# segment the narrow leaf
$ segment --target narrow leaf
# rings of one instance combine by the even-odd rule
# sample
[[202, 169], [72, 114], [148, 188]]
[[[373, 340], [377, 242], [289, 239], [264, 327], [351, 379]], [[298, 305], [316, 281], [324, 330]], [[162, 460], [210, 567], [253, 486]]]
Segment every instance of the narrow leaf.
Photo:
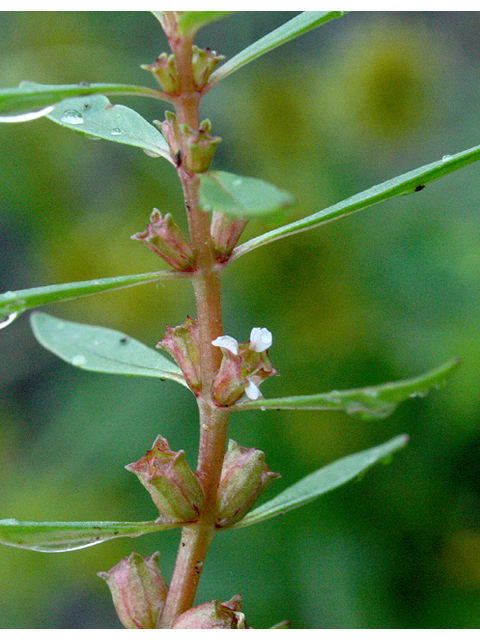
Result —
[[265, 409], [298, 409], [321, 410], [340, 410], [367, 420], [381, 419], [390, 415], [396, 408], [400, 402], [413, 397], [423, 397], [433, 388], [437, 389], [444, 385], [448, 379], [460, 365], [460, 360], [454, 359], [420, 376], [397, 382], [388, 383], [359, 389], [336, 391], [321, 394], [271, 399], [264, 399], [246, 402], [231, 406], [232, 410]]
[[284, 491], [268, 502], [258, 507], [246, 515], [244, 519], [235, 524], [232, 528], [252, 525], [304, 505], [357, 477], [375, 464], [387, 458], [392, 454], [406, 445], [408, 441], [408, 436], [401, 435], [379, 446], [346, 457], [336, 461], [310, 474]]
[[33, 332], [40, 344], [67, 362], [85, 370], [107, 373], [170, 379], [187, 386], [180, 369], [163, 355], [132, 338], [118, 331], [59, 319], [40, 312], [34, 312], [30, 317]]
[[231, 74], [262, 55], [287, 42], [299, 36], [332, 20], [340, 17], [346, 13], [341, 11], [306, 11], [295, 17], [291, 20], [263, 37], [233, 57], [212, 74], [207, 87], [209, 88]]
[[255, 178], [243, 177], [223, 171], [211, 171], [200, 174], [200, 205], [208, 211], [218, 211], [233, 217], [251, 218], [275, 213], [292, 204], [293, 199], [290, 194], [264, 181]]
[[158, 129], [145, 120], [142, 116], [132, 109], [121, 105], [112, 105], [104, 95], [97, 95], [70, 99], [61, 101], [46, 117], [56, 123], [83, 134], [93, 139], [101, 139], [142, 148], [149, 155], [155, 157], [163, 157], [173, 163], [167, 142]]
[[234, 12], [230, 11], [183, 11], [178, 19], [178, 25], [181, 32], [184, 33], [190, 30], [197, 30], [209, 23], [225, 17]]
[[70, 551], [80, 549], [113, 539], [123, 537], [137, 537], [144, 534], [169, 529], [180, 525], [151, 522], [34, 522], [18, 521], [14, 519], [0, 520], [0, 544], [46, 553], [54, 553]]
[[150, 88], [132, 85], [110, 84], [101, 83], [97, 84], [82, 83], [71, 85], [45, 85], [26, 81], [20, 83], [19, 87], [0, 89], [0, 122], [2, 121], [1, 116], [13, 116], [35, 112], [51, 106], [67, 98], [97, 94], [114, 95], [136, 95], [164, 99], [164, 93]]
[[234, 251], [232, 259], [238, 258], [252, 250], [277, 240], [306, 230], [310, 230], [331, 221], [361, 210], [399, 195], [407, 195], [422, 190], [425, 185], [474, 162], [480, 160], [480, 145], [454, 155], [445, 155], [442, 159], [409, 172], [354, 195], [338, 203], [307, 217], [273, 230], [255, 238], [241, 245]]
[[150, 282], [175, 278], [183, 274], [172, 271], [160, 271], [149, 273], [123, 276], [55, 285], [46, 286], [14, 291], [8, 291], [0, 295], [0, 328], [9, 324], [20, 315], [23, 311], [49, 303], [69, 300]]

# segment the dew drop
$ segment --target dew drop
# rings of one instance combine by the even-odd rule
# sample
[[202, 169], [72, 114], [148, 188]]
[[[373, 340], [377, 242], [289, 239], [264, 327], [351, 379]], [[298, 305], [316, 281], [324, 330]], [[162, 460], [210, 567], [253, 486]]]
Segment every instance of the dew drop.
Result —
[[260, 407], [261, 411], [266, 411], [266, 407], [264, 406], [262, 406]]
[[448, 161], [452, 159], [452, 156], [447, 154], [442, 157], [442, 161], [444, 162]]
[[75, 125], [83, 124], [84, 120], [82, 116], [79, 111], [72, 109], [68, 109], [70, 110], [65, 111], [59, 120], [64, 124]]
[[112, 129], [111, 134], [113, 136], [117, 136], [122, 135], [122, 132], [120, 128], [116, 127], [117, 128]]
[[19, 315], [18, 311], [11, 313], [8, 316], [0, 318], [0, 329], [2, 329], [6, 327], [12, 323]]
[[144, 148], [142, 149], [145, 154], [150, 157], [155, 158], [161, 157], [161, 154], [154, 152], [149, 149]]
[[86, 358], [82, 355], [76, 355], [72, 357], [71, 363], [75, 366], [81, 366], [86, 364]]
[[90, 135], [86, 135], [85, 137], [90, 140], [95, 140], [93, 141], [99, 140], [103, 139], [102, 138], [98, 136]]
[[234, 187], [240, 186], [242, 183], [242, 179], [240, 178], [238, 178], [234, 180], [233, 183], [232, 183]]

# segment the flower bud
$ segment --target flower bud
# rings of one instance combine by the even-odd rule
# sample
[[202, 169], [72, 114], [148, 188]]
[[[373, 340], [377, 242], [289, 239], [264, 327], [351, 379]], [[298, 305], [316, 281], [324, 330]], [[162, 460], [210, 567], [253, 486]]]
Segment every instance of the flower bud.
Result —
[[248, 628], [245, 622], [245, 615], [240, 611], [241, 605], [241, 597], [238, 594], [229, 601], [222, 603], [216, 600], [199, 605], [182, 613], [174, 622], [172, 629], [244, 629]]
[[161, 574], [159, 563], [159, 553], [155, 552], [150, 558], [145, 558], [134, 552], [127, 558], [122, 560], [107, 572], [98, 572], [98, 576], [105, 580], [111, 592], [116, 610], [120, 620], [126, 629], [154, 629], [158, 618], [162, 610], [167, 594], [168, 588]]
[[188, 318], [182, 325], [172, 328], [168, 326], [165, 334], [162, 340], [156, 346], [166, 351], [174, 358], [184, 375], [187, 383], [194, 394], [197, 396], [201, 388], [200, 368], [200, 351], [198, 321]]
[[179, 164], [176, 158], [181, 158], [181, 145], [182, 141], [180, 128], [175, 113], [169, 111], [165, 111], [165, 120], [163, 121], [154, 120], [154, 123], [160, 131], [168, 143], [171, 155], [177, 165]]
[[225, 59], [225, 56], [216, 53], [208, 48], [204, 49], [200, 49], [195, 45], [192, 46], [192, 68], [195, 85], [198, 91], [201, 91], [205, 86], [211, 74], [217, 65], [219, 61]]
[[164, 438], [158, 436], [154, 442], [151, 450], [143, 457], [136, 462], [129, 464], [124, 468], [134, 473], [149, 492], [153, 501], [159, 510], [161, 520], [168, 522], [189, 522], [196, 521], [203, 504], [204, 498], [202, 489], [195, 475], [187, 464], [184, 451], [173, 452]]
[[229, 440], [227, 453], [225, 454], [217, 496], [217, 518], [216, 522], [218, 527], [228, 527], [241, 520], [252, 507], [261, 493], [270, 486], [274, 479], [279, 478], [280, 474], [271, 472], [265, 462], [265, 455], [262, 451], [252, 448], [240, 447], [235, 441]]
[[214, 211], [212, 217], [210, 232], [213, 240], [213, 248], [217, 261], [221, 263], [227, 262], [231, 255], [240, 237], [249, 220], [242, 218], [231, 218], [220, 212]]
[[212, 396], [216, 404], [222, 407], [230, 406], [242, 397], [248, 385], [248, 380], [242, 378], [241, 371], [241, 357], [230, 352], [224, 352], [220, 368], [213, 383], [212, 392]]
[[162, 53], [156, 61], [149, 65], [141, 65], [141, 68], [151, 72], [162, 88], [163, 91], [171, 95], [178, 95], [180, 86], [179, 79], [175, 65], [175, 58], [173, 54]]
[[184, 141], [182, 145], [185, 151], [185, 157], [183, 163], [186, 170], [192, 173], [200, 173], [208, 170], [214, 155], [217, 144], [222, 141], [220, 137], [210, 135], [211, 127], [211, 122], [207, 119], [200, 124], [199, 130], [194, 130], [184, 124], [180, 125]]
[[150, 223], [145, 231], [137, 233], [131, 236], [132, 239], [141, 241], [146, 247], [156, 253], [172, 267], [178, 271], [192, 271], [195, 267], [195, 258], [192, 249], [179, 228], [173, 221], [171, 214], [167, 213], [163, 218], [160, 212], [154, 208], [150, 217]]

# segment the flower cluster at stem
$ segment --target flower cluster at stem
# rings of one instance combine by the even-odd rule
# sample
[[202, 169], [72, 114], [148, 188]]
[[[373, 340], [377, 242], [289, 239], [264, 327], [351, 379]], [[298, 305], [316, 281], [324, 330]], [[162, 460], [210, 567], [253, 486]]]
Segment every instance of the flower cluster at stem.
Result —
[[223, 356], [219, 370], [215, 378], [212, 389], [212, 396], [215, 403], [221, 407], [227, 407], [239, 401], [257, 400], [262, 396], [258, 386], [267, 378], [278, 373], [272, 366], [267, 351], [272, 343], [272, 333], [265, 328], [253, 328], [250, 335], [250, 341], [246, 343], [239, 343], [236, 339], [226, 335], [216, 338], [211, 344], [222, 349]]
[[169, 145], [171, 156], [177, 167], [181, 166], [189, 173], [200, 173], [208, 170], [210, 166], [217, 144], [222, 141], [220, 137], [211, 135], [211, 122], [208, 118], [202, 121], [198, 129], [193, 129], [184, 123], [179, 123], [175, 114], [166, 110], [165, 115], [166, 119], [162, 122], [155, 120], [154, 122], [159, 129]]
[[[103, 571], [96, 574], [106, 582], [110, 590], [118, 617], [126, 629], [158, 629], [158, 624], [168, 592], [168, 586], [161, 573], [159, 562], [159, 552], [155, 552], [151, 557], [143, 557], [134, 552], [129, 556], [122, 560], [107, 572]], [[246, 629], [245, 617], [241, 610], [242, 603], [240, 595], [236, 595], [227, 602], [214, 601], [203, 603], [184, 612], [177, 617], [172, 627], [174, 629]]]
[[[153, 63], [141, 65], [142, 70], [150, 71], [159, 84], [164, 92], [173, 97], [179, 96], [180, 92], [180, 83], [175, 61], [175, 54], [162, 53]], [[205, 87], [211, 74], [214, 70], [219, 62], [225, 59], [225, 56], [219, 55], [214, 51], [209, 48], [201, 49], [197, 46], [193, 44], [192, 49], [192, 71], [194, 83], [196, 91], [201, 92]]]

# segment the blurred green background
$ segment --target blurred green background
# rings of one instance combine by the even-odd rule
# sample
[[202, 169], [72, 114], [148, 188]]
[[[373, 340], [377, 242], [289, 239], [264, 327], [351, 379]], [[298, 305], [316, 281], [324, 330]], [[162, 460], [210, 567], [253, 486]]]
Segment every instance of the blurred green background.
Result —
[[[270, 468], [283, 474], [267, 498], [322, 465], [406, 432], [412, 441], [387, 467], [375, 467], [367, 476], [297, 511], [245, 530], [225, 532], [216, 537], [201, 582], [197, 603], [242, 594], [248, 623], [258, 629], [288, 618], [295, 628], [480, 627], [480, 220], [479, 166], [473, 164], [409, 197], [401, 197], [322, 228], [281, 240], [246, 256], [227, 269], [224, 281], [225, 332], [245, 341], [252, 326], [267, 326], [275, 335], [270, 357], [282, 376], [264, 383], [266, 396], [311, 393], [378, 383], [418, 374], [456, 355], [465, 364], [445, 389], [406, 403], [385, 421], [365, 422], [342, 414], [314, 412], [245, 413], [232, 416], [231, 435], [239, 444], [264, 449]], [[275, 225], [303, 216], [396, 175], [479, 143], [480, 12], [378, 13], [352, 13], [270, 53], [227, 79], [204, 99], [203, 110], [224, 142], [217, 151], [215, 167], [267, 179], [295, 194], [297, 206]], [[186, 390], [167, 382], [104, 376], [74, 369], [35, 344], [25, 315], [0, 333], [0, 517], [24, 520], [138, 520], [155, 518], [155, 509], [135, 477], [122, 468], [143, 455], [160, 432], [174, 449], [184, 448], [193, 466], [197, 444], [195, 403]], [[47, 120], [0, 127], [0, 290], [6, 290], [161, 269], [164, 263], [128, 237], [144, 229], [152, 207], [181, 218], [182, 202], [172, 167], [133, 148], [83, 138]], [[139, 64], [152, 62], [166, 46], [157, 22], [148, 12], [2, 12], [0, 24], [0, 87], [15, 86], [22, 80], [70, 84], [81, 80], [154, 84]], [[120, 628], [105, 583], [95, 576], [134, 550], [148, 556], [159, 548], [166, 577], [170, 575], [178, 542], [177, 531], [115, 541], [72, 553], [45, 554], [0, 547], [0, 628]], [[145, 285], [46, 308], [59, 317], [116, 328], [152, 346], [163, 336], [165, 325], [179, 324], [195, 310], [188, 282]], [[230, 56], [295, 14], [291, 12], [240, 12], [201, 31], [196, 42]], [[137, 109], [148, 119], [162, 118], [165, 105], [139, 98], [112, 99]], [[266, 231], [274, 223], [254, 222], [246, 230], [245, 239]]]

